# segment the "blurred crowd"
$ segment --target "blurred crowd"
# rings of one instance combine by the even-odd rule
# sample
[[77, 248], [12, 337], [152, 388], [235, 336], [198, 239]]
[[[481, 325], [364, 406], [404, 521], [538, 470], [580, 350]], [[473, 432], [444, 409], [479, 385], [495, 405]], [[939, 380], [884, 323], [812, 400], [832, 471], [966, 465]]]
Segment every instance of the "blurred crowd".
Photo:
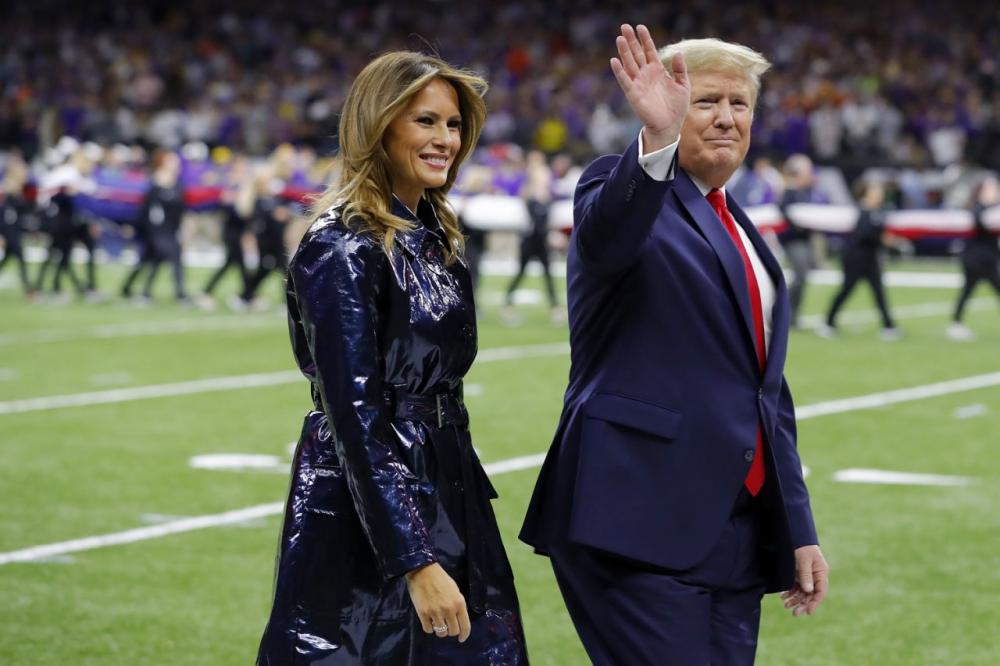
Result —
[[659, 41], [688, 36], [715, 36], [746, 44], [765, 53], [776, 65], [766, 78], [755, 122], [753, 151], [779, 158], [798, 152], [854, 171], [859, 165], [946, 166], [964, 160], [1000, 168], [1000, 91], [996, 56], [1000, 51], [1000, 14], [990, 2], [902, 0], [801, 3], [794, 0], [720, 3], [704, 0], [658, 5], [590, 0], [490, 3], [317, 0], [309, 3], [274, 4], [257, 0], [135, 3], [112, 0], [94, 3], [39, 0], [7, 7], [0, 30], [0, 146], [16, 146], [30, 159], [65, 135], [104, 146], [119, 144], [175, 149], [192, 140], [260, 156], [289, 141], [328, 155], [336, 146], [336, 117], [350, 81], [373, 54], [393, 48], [429, 49], [484, 74], [491, 86], [484, 144], [510, 143], [552, 154], [566, 152], [578, 161], [623, 148], [639, 130], [609, 71], [608, 60], [620, 22], [645, 22]]
[[[962, 207], [977, 210], [975, 189], [987, 170], [1000, 170], [999, 12], [988, 3], [888, 0], [880, 3], [716, 2], [696, 0], [675, 6], [556, 0], [547, 3], [349, 2], [326, 0], [280, 6], [255, 0], [85, 4], [40, 0], [6, 8], [0, 34], [0, 269], [13, 262], [29, 298], [65, 302], [64, 282], [90, 301], [119, 296], [149, 306], [159, 269], [169, 268], [175, 298], [182, 303], [214, 308], [219, 284], [228, 272], [237, 274], [236, 287], [225, 301], [234, 309], [261, 308], [260, 287], [270, 275], [280, 275], [307, 219], [309, 201], [336, 178], [337, 117], [350, 81], [375, 53], [397, 48], [432, 50], [487, 77], [489, 114], [479, 149], [460, 174], [455, 194], [502, 194], [524, 200], [528, 228], [519, 247], [520, 263], [503, 301], [508, 320], [515, 320], [514, 295], [529, 263], [541, 263], [554, 321], [564, 316], [549, 270], [549, 252], [565, 245], [565, 234], [550, 232], [549, 208], [571, 196], [582, 165], [597, 154], [621, 151], [640, 131], [607, 66], [618, 24], [643, 21], [660, 41], [688, 36], [716, 36], [750, 45], [773, 60], [756, 110], [750, 156], [728, 186], [742, 204], [784, 206], [797, 202], [855, 205], [851, 184], [880, 182], [879, 209]], [[809, 249], [811, 232], [791, 227], [781, 234], [786, 262], [794, 274], [796, 307], [815, 259]], [[185, 262], [205, 248], [212, 250], [213, 273], [204, 284], [188, 285]], [[130, 265], [123, 284], [98, 286], [97, 256]], [[865, 269], [854, 272], [879, 288], [870, 257], [874, 235], [834, 238], [832, 245], [867, 247]], [[475, 277], [488, 230], [467, 226], [469, 259]], [[995, 232], [981, 228], [982, 244], [996, 249]], [[24, 260], [34, 248], [38, 264]]]
[[[171, 269], [174, 294], [179, 303], [215, 308], [214, 290], [227, 272], [238, 274], [238, 290], [228, 301], [233, 309], [251, 309], [261, 285], [270, 274], [284, 275], [293, 221], [304, 222], [311, 199], [332, 176], [335, 160], [316, 160], [314, 152], [282, 143], [267, 157], [255, 158], [220, 147], [210, 151], [205, 144], [191, 143], [179, 151], [157, 148], [148, 153], [140, 147], [104, 149], [93, 143], [83, 144], [64, 136], [45, 160], [29, 163], [17, 149], [0, 153], [0, 245], [5, 250], [0, 266], [16, 261], [22, 288], [29, 298], [65, 302], [71, 297], [62, 288], [66, 281], [78, 295], [97, 302], [116, 292], [139, 305], [151, 305], [156, 275], [164, 265]], [[222, 248], [223, 256], [209, 280], [192, 294], [185, 280], [185, 258], [204, 250]], [[118, 287], [98, 289], [96, 268], [99, 254], [102, 260], [122, 260], [132, 264], [126, 280]], [[28, 255], [31, 249], [40, 250], [40, 264], [34, 269]], [[73, 262], [74, 251], [83, 258]]]

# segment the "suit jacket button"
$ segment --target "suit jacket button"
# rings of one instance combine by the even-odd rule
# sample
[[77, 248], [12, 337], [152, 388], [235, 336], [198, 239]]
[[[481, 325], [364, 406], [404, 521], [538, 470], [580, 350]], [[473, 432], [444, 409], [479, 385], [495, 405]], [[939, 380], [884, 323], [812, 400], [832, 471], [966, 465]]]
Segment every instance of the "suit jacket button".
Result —
[[752, 461], [754, 457], [754, 450], [752, 449], [746, 449], [744, 453], [744, 458], [746, 462], [752, 462]]
[[625, 199], [626, 201], [630, 201], [634, 193], [636, 186], [636, 182], [633, 180], [629, 182], [627, 187]]

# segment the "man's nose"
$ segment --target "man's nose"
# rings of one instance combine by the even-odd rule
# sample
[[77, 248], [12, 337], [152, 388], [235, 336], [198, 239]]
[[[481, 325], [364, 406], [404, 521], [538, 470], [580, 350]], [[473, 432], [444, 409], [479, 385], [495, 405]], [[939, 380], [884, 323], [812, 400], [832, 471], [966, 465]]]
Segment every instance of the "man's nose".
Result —
[[734, 120], [731, 106], [728, 101], [722, 100], [717, 107], [717, 112], [714, 124], [718, 127], [727, 128], [734, 126]]

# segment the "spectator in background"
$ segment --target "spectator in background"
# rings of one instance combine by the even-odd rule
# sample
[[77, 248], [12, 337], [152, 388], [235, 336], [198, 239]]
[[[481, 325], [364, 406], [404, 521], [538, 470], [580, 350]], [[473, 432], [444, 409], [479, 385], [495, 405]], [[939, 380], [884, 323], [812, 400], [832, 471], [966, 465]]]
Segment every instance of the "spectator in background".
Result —
[[779, 201], [784, 189], [784, 183], [781, 173], [774, 167], [770, 158], [766, 156], [758, 156], [753, 161], [752, 169], [741, 168], [727, 186], [732, 196], [743, 206], [755, 206], [772, 203]]
[[3, 241], [4, 256], [0, 263], [0, 273], [11, 259], [17, 260], [21, 286], [26, 296], [33, 299], [37, 291], [29, 278], [27, 266], [23, 252], [22, 236], [24, 229], [24, 223], [29, 207], [23, 195], [28, 176], [28, 169], [18, 150], [12, 150], [7, 155], [3, 180], [0, 183], [0, 237]]
[[169, 262], [172, 269], [175, 296], [179, 304], [188, 304], [189, 300], [184, 287], [184, 275], [180, 234], [184, 208], [184, 191], [179, 181], [180, 171], [180, 159], [175, 153], [160, 149], [154, 153], [151, 164], [152, 168], [151, 184], [137, 218], [138, 235], [145, 241], [140, 260], [125, 280], [122, 289], [122, 296], [127, 299], [132, 297], [133, 284], [143, 270], [147, 272], [139, 304], [148, 305], [152, 299], [152, 289], [156, 274], [162, 263]]
[[562, 314], [550, 268], [548, 242], [548, 219], [552, 196], [552, 173], [542, 152], [534, 150], [528, 153], [526, 163], [526, 178], [519, 194], [524, 201], [528, 212], [530, 227], [522, 238], [519, 248], [519, 269], [506, 289], [505, 304], [505, 318], [510, 321], [514, 320], [513, 314], [514, 294], [524, 276], [528, 263], [536, 259], [542, 267], [552, 319], [555, 323], [562, 320]]
[[238, 297], [230, 299], [230, 306], [236, 310], [245, 310], [252, 307], [258, 309], [267, 308], [267, 302], [257, 300], [257, 295], [262, 284], [272, 272], [284, 276], [287, 269], [287, 249], [285, 243], [285, 232], [292, 215], [290, 203], [284, 198], [285, 180], [277, 176], [279, 165], [273, 162], [260, 169], [254, 177], [254, 203], [250, 221], [250, 225], [257, 242], [259, 261], [256, 271], [248, 274], [245, 287]]
[[967, 239], [961, 253], [961, 260], [964, 276], [964, 282], [957, 301], [952, 321], [946, 330], [947, 337], [953, 340], [971, 340], [974, 336], [973, 332], [962, 323], [966, 305], [974, 289], [980, 281], [986, 281], [992, 286], [997, 296], [1000, 297], [1000, 249], [997, 237], [984, 223], [983, 214], [986, 209], [1000, 204], [1000, 183], [993, 174], [984, 177], [972, 191], [971, 206], [974, 223], [973, 235]]
[[58, 188], [51, 196], [42, 209], [42, 227], [49, 234], [50, 238], [45, 260], [40, 268], [35, 288], [39, 293], [44, 291], [46, 278], [50, 269], [54, 266], [55, 270], [52, 282], [52, 293], [57, 301], [65, 300], [62, 295], [62, 277], [67, 275], [78, 295], [82, 296], [85, 291], [84, 284], [76, 274], [71, 263], [71, 256], [74, 243], [78, 235], [78, 214], [74, 200], [77, 190], [78, 182], [66, 182], [60, 184]]
[[815, 267], [816, 262], [811, 231], [796, 224], [787, 211], [788, 206], [798, 203], [828, 203], [826, 198], [815, 186], [812, 160], [803, 154], [793, 154], [784, 163], [785, 188], [779, 204], [782, 214], [789, 227], [779, 238], [793, 273], [792, 282], [788, 289], [791, 307], [791, 325], [798, 328], [800, 311], [810, 270]]
[[817, 333], [822, 337], [834, 337], [837, 331], [836, 322], [837, 314], [860, 280], [866, 280], [871, 288], [882, 319], [881, 339], [888, 341], [900, 340], [901, 334], [896, 327], [890, 313], [883, 285], [880, 256], [885, 234], [885, 210], [886, 196], [884, 183], [872, 180], [863, 185], [859, 194], [860, 211], [857, 224], [846, 240], [841, 256], [843, 271], [842, 285], [832, 300], [824, 323], [817, 328]]
[[246, 267], [242, 241], [247, 229], [247, 220], [251, 215], [254, 205], [254, 190], [247, 160], [244, 156], [238, 156], [233, 159], [222, 194], [221, 208], [222, 212], [222, 222], [221, 237], [224, 253], [224, 263], [211, 275], [198, 300], [199, 305], [206, 309], [214, 309], [215, 303], [212, 293], [225, 274], [231, 269], [236, 269], [240, 278], [239, 287], [242, 294], [247, 288], [250, 277]]

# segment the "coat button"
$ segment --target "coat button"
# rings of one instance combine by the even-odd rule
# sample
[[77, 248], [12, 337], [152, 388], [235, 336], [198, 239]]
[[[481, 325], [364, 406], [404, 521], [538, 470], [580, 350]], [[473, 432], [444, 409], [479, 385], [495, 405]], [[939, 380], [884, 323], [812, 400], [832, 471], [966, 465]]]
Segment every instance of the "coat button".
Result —
[[744, 453], [744, 460], [747, 462], [752, 462], [752, 461], [754, 457], [754, 450], [752, 449], [746, 449]]

